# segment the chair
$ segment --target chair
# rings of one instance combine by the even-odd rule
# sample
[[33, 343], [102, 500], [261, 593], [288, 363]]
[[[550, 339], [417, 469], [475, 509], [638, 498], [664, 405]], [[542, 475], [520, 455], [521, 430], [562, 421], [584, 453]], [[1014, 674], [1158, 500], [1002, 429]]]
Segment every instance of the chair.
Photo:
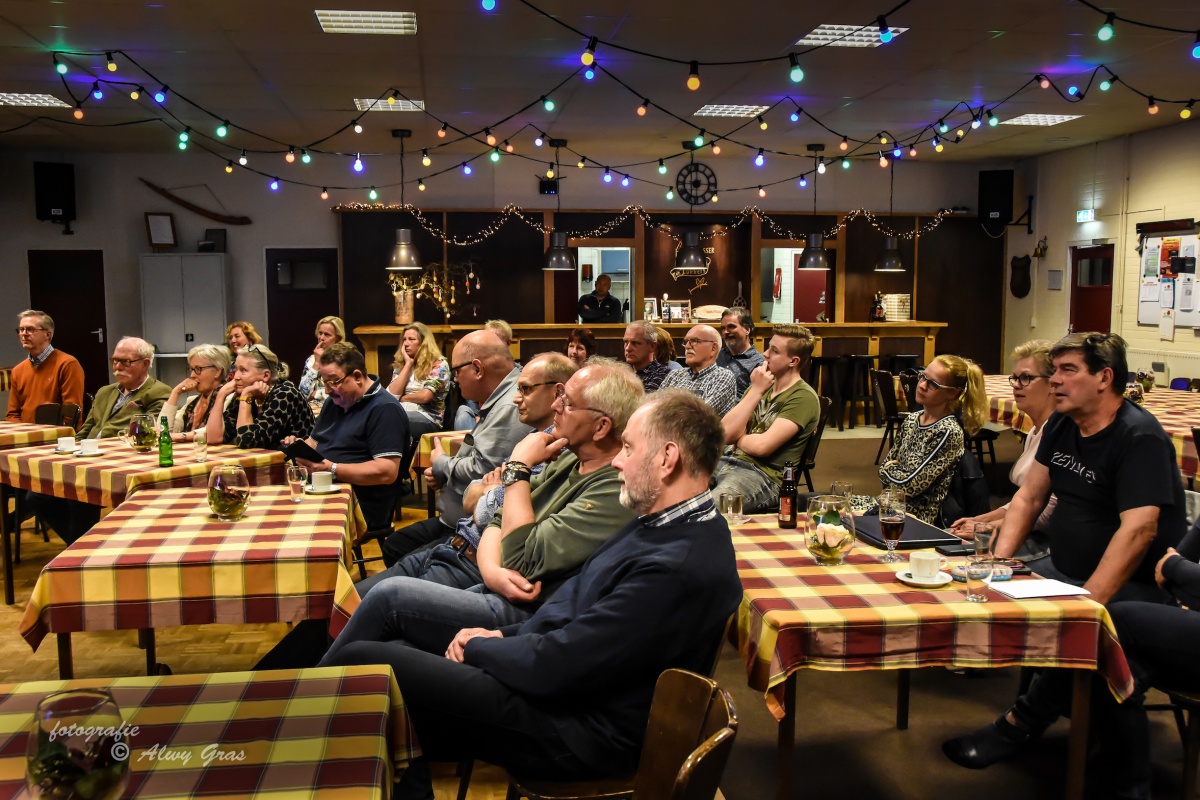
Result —
[[898, 373], [907, 369], [921, 369], [920, 363], [922, 356], [918, 354], [895, 354], [889, 357], [889, 372]]
[[901, 423], [903, 418], [899, 411], [896, 397], [894, 380], [891, 372], [880, 370], [872, 370], [871, 377], [874, 389], [876, 406], [879, 411], [879, 416], [886, 424], [882, 440], [874, 463], [878, 465], [886, 446], [890, 448], [894, 443], [895, 432]]
[[1189, 383], [1189, 391], [1194, 392], [1200, 392], [1200, 378], [1192, 378]]
[[845, 381], [845, 359], [841, 356], [814, 356], [810, 357], [808, 383], [820, 396], [830, 398], [832, 403], [836, 403], [839, 410], [838, 429], [843, 430], [844, 404], [841, 394], [843, 385]]
[[572, 782], [541, 781], [510, 776], [507, 800], [525, 797], [536, 800], [633, 797], [639, 800], [695, 800], [713, 797], [736, 733], [738, 721], [732, 698], [711, 679], [684, 670], [668, 669], [658, 678], [651, 707], [645, 740], [636, 774], [619, 778]]
[[865, 354], [850, 354], [845, 356], [847, 365], [844, 386], [841, 393], [842, 399], [848, 403], [848, 422], [851, 429], [855, 427], [858, 415], [857, 404], [861, 402], [864, 424], [870, 424], [873, 417], [877, 417], [874, 404], [874, 395], [871, 383], [871, 375], [877, 356]]
[[965, 449], [955, 469], [948, 494], [941, 507], [941, 527], [948, 527], [962, 517], [976, 516], [987, 513], [990, 509], [989, 489], [980, 464], [970, 449]]
[[819, 397], [820, 411], [817, 425], [806, 444], [802, 462], [802, 474], [810, 493], [814, 491], [814, 487], [810, 471], [816, 467], [816, 457], [824, 429], [828, 421], [833, 401], [827, 397]]
[[1169, 389], [1175, 390], [1188, 391], [1190, 388], [1192, 381], [1186, 378], [1178, 377], [1170, 380], [1169, 385]]
[[50, 402], [38, 405], [35, 409], [35, 416], [34, 420], [35, 424], [44, 425], [55, 425], [59, 424], [62, 414], [62, 404]]
[[906, 399], [906, 408], [909, 413], [921, 410], [923, 407], [916, 401], [916, 394], [918, 379], [918, 370], [913, 369], [908, 371], [907, 369], [899, 373], [900, 382]]
[[398, 474], [397, 478], [392, 485], [394, 496], [394, 503], [392, 512], [388, 519], [388, 525], [384, 528], [369, 530], [352, 546], [353, 557], [353, 564], [357, 565], [361, 581], [367, 577], [365, 563], [382, 560], [382, 555], [369, 558], [363, 557], [362, 544], [374, 540], [381, 541], [393, 532], [395, 519], [399, 513], [403, 496], [401, 491], [402, 475]]
[[987, 428], [981, 428], [975, 435], [966, 435], [964, 430], [964, 439], [966, 446], [974, 451], [980, 463], [984, 463], [985, 447], [992, 464], [996, 465], [996, 457], [994, 445], [999, 436], [999, 431]]

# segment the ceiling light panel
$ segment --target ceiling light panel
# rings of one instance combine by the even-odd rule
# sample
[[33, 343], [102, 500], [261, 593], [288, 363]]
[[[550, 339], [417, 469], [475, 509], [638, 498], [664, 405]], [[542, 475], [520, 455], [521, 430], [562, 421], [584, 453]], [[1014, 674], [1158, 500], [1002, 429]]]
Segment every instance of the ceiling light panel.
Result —
[[1005, 125], [1036, 126], [1051, 126], [1081, 118], [1082, 115], [1025, 114], [1013, 118], [1002, 120], [1000, 124]]
[[[822, 24], [805, 36], [797, 41], [795, 45], [812, 46], [855, 47], [860, 48], [881, 46], [880, 28], [873, 24], [865, 26], [853, 25]], [[894, 38], [908, 30], [908, 28], [888, 26]]]
[[385, 99], [356, 99], [354, 101], [357, 111], [424, 111], [425, 105], [423, 101], [411, 101], [397, 98], [394, 103], [390, 103]]
[[68, 104], [49, 94], [9, 93], [0, 92], [0, 106], [43, 107], [50, 107], [71, 108]]
[[417, 34], [417, 21], [415, 12], [366, 11], [316, 10], [315, 12], [324, 33], [412, 35]]
[[702, 116], [744, 118], [755, 117], [769, 110], [770, 106], [758, 105], [735, 105], [707, 104], [695, 112], [692, 116]]

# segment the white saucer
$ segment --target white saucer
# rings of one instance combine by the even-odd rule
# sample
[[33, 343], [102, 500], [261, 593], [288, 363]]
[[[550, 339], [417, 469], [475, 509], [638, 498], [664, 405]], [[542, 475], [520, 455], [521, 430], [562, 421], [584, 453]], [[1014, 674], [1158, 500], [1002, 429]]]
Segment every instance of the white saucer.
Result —
[[85, 453], [80, 450], [75, 450], [72, 454], [78, 457], [94, 457], [102, 455], [102, 451], [91, 452], [89, 453]]
[[322, 495], [336, 493], [339, 491], [339, 486], [333, 485], [327, 489], [323, 490], [316, 489], [315, 487], [310, 484], [305, 487], [305, 492], [308, 494], [313, 494]]
[[79, 448], [67, 450], [60, 449], [56, 447], [52, 452], [57, 455], [74, 455], [79, 452]]
[[943, 571], [939, 571], [935, 577], [928, 579], [916, 577], [910, 574], [909, 569], [905, 568], [898, 571], [896, 574], [897, 579], [908, 585], [924, 588], [937, 588], [949, 584], [953, 579], [951, 575]]

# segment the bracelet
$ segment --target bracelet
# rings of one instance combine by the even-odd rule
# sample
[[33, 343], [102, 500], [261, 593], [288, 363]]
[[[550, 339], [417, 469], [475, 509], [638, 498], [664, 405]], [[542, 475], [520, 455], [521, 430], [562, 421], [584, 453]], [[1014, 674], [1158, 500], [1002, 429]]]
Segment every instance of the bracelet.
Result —
[[531, 468], [526, 464], [522, 462], [514, 460], [508, 460], [507, 465], [510, 469], [526, 472], [531, 472]]

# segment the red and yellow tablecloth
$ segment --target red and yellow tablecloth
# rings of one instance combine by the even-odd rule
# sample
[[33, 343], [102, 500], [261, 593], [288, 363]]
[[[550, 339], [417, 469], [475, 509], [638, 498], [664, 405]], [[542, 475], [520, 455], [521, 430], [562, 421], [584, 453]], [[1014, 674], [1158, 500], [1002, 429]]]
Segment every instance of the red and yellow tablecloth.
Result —
[[0, 420], [0, 450], [33, 446], [56, 442], [59, 437], [75, 436], [75, 430], [67, 426], [47, 425]]
[[205, 489], [144, 490], [126, 500], [78, 541], [55, 557], [41, 572], [20, 625], [21, 634], [35, 650], [47, 633], [124, 629], [145, 629], [214, 623], [233, 624], [329, 619], [331, 635], [338, 634], [360, 601], [348, 571], [350, 542], [366, 529], [348, 486], [330, 495], [309, 495], [299, 503], [290, 502], [288, 486], [254, 488], [245, 516], [235, 523], [222, 523], [209, 512]]
[[771, 517], [756, 517], [732, 530], [744, 595], [738, 618], [739, 644], [751, 687], [766, 692], [768, 706], [779, 719], [784, 711], [777, 690], [792, 672], [804, 668], [837, 671], [916, 668], [934, 666], [975, 667], [1031, 666], [1097, 669], [1122, 699], [1133, 692], [1132, 678], [1106, 608], [1092, 601], [1076, 597], [1016, 601], [991, 591], [989, 603], [970, 603], [958, 582], [931, 591], [901, 584], [894, 574], [904, 565], [879, 563], [882, 552], [859, 544], [841, 567], [818, 567], [804, 546], [804, 527], [787, 531], [775, 528]]
[[431, 465], [431, 456], [434, 443], [439, 442], [443, 451], [449, 455], [455, 455], [471, 431], [449, 431], [445, 432], [435, 432], [422, 435], [413, 462], [413, 470], [422, 471]]
[[[1200, 393], [1160, 388], [1155, 388], [1144, 394], [1142, 406], [1157, 419], [1174, 444], [1180, 469], [1185, 478], [1194, 478], [1200, 471], [1200, 461], [1192, 433], [1192, 427], [1200, 427]], [[1032, 420], [1016, 408], [1007, 376], [990, 375], [985, 377], [989, 406], [989, 414], [992, 421], [1002, 423], [1022, 432], [1027, 432], [1032, 429]]]
[[130, 733], [128, 738], [130, 778], [125, 798], [305, 798], [312, 800], [391, 798], [394, 778], [421, 752], [390, 666], [353, 666], [297, 670], [34, 682], [0, 685], [0, 797], [26, 797], [26, 740], [37, 703], [48, 694], [71, 689], [104, 688], [112, 693]]
[[193, 443], [177, 443], [174, 447], [174, 466], [159, 468], [157, 451], [139, 454], [117, 439], [100, 439], [100, 455], [87, 457], [70, 454], [56, 454], [52, 445], [0, 451], [0, 483], [40, 493], [107, 507], [116, 506], [139, 489], [206, 486], [209, 474], [216, 464], [238, 464], [244, 468], [252, 485], [284, 484], [284, 455], [278, 450], [242, 449], [232, 445], [209, 445], [207, 460], [199, 463], [193, 459]]

